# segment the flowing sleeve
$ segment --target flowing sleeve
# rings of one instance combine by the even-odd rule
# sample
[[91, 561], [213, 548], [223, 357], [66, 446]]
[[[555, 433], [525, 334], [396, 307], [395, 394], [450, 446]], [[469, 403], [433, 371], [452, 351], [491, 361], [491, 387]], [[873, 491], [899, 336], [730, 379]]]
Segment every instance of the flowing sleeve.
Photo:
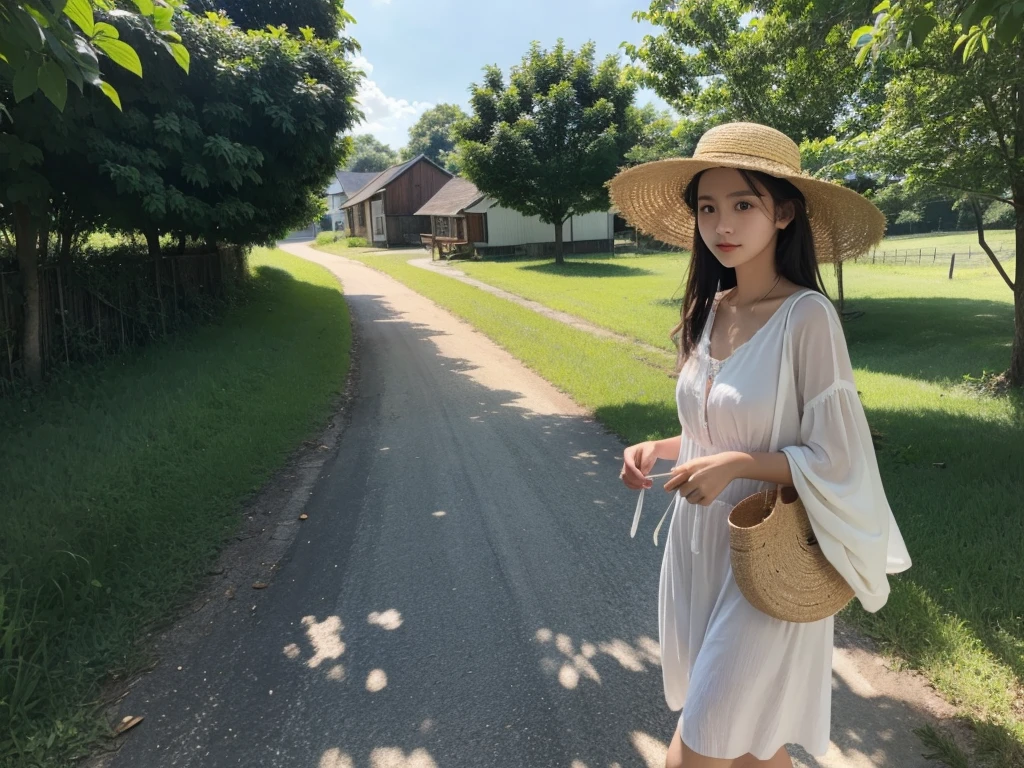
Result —
[[793, 484], [802, 499], [823, 554], [848, 582], [862, 606], [871, 613], [884, 606], [889, 594], [888, 574], [909, 569], [911, 561], [884, 492], [866, 416], [856, 388], [844, 334], [837, 312], [827, 298], [814, 294], [795, 303], [788, 328], [791, 362], [800, 416], [799, 444], [783, 447], [793, 478]]

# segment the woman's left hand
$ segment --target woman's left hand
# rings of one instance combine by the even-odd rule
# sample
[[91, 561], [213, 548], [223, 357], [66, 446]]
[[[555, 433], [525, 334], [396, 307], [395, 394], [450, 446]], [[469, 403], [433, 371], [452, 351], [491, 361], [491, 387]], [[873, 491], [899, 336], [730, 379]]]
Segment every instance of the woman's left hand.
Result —
[[677, 491], [691, 503], [707, 507], [721, 494], [729, 483], [736, 478], [736, 455], [730, 452], [726, 452], [694, 459], [672, 469], [673, 477], [666, 482], [664, 488], [667, 492]]

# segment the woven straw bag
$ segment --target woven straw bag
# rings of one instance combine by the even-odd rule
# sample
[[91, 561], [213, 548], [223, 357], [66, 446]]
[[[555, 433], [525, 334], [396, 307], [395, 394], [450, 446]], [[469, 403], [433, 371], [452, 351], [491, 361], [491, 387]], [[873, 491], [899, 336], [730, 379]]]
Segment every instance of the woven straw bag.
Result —
[[734, 577], [742, 594], [755, 608], [772, 617], [789, 622], [813, 622], [832, 616], [848, 604], [854, 595], [853, 590], [825, 557], [815, 537], [805, 508], [794, 487], [785, 487], [780, 491], [764, 491], [749, 496], [734, 507], [729, 516], [730, 554]]

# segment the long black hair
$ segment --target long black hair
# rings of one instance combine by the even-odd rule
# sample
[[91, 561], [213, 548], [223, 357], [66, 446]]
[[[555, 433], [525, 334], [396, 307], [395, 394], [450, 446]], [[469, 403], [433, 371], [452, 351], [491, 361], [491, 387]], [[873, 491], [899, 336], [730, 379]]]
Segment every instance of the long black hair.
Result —
[[[680, 322], [672, 331], [671, 335], [678, 348], [678, 363], [680, 367], [694, 350], [702, 334], [717, 291], [723, 291], [737, 286], [735, 269], [723, 266], [702, 239], [696, 222], [698, 211], [698, 185], [703, 171], [694, 176], [684, 191], [683, 199], [694, 215], [694, 230], [687, 284], [682, 304]], [[754, 179], [760, 182], [772, 197], [777, 215], [781, 206], [788, 202], [794, 204], [794, 219], [779, 233], [775, 253], [775, 268], [778, 273], [795, 284], [815, 290], [827, 296], [819, 269], [803, 193], [789, 181], [762, 172], [738, 169], [752, 193], [762, 197], [754, 183]]]

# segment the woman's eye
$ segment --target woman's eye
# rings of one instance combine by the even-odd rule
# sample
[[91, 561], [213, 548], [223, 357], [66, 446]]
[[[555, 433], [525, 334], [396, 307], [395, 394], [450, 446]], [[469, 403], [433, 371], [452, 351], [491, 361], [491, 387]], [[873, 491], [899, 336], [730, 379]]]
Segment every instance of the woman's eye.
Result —
[[747, 208], [743, 208], [740, 210], [746, 210], [752, 207], [750, 203], [745, 201], [741, 201], [736, 205], [741, 206], [747, 206]]
[[709, 212], [710, 211], [705, 210], [710, 208], [713, 206], [707, 205], [700, 207], [700, 212], [705, 213]]

